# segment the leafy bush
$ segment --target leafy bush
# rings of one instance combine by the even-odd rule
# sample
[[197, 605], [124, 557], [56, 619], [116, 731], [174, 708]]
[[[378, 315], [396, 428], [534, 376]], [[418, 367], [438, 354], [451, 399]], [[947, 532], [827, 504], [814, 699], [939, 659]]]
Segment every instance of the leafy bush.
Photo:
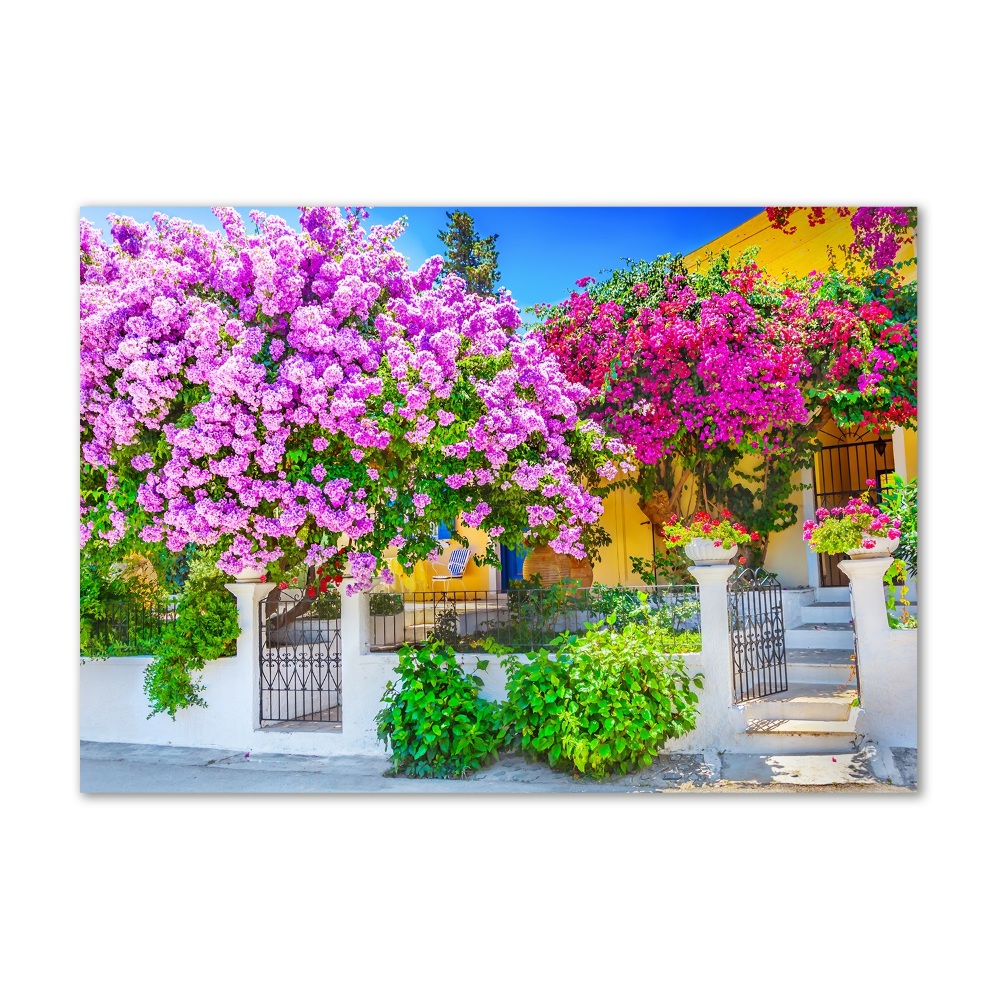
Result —
[[556, 639], [553, 652], [543, 650], [529, 655], [523, 664], [515, 656], [506, 659], [508, 700], [504, 706], [504, 718], [512, 741], [519, 735], [521, 749], [531, 756], [546, 759], [553, 768], [567, 768], [600, 777], [649, 765], [665, 741], [690, 731], [696, 726], [696, 688], [702, 688], [701, 674], [689, 678], [682, 659], [671, 652], [677, 635], [649, 620], [634, 620], [616, 630], [613, 614], [605, 631], [590, 626], [582, 639], [564, 634]]
[[917, 507], [917, 479], [906, 482], [898, 474], [894, 474], [892, 486], [882, 491], [879, 506], [881, 511], [900, 522], [899, 544], [895, 553], [896, 558], [901, 559], [905, 562], [910, 575], [917, 576], [917, 556], [918, 528]]
[[238, 614], [234, 595], [225, 589], [226, 578], [215, 566], [211, 555], [202, 555], [192, 560], [177, 609], [177, 618], [164, 625], [161, 639], [156, 643], [155, 658], [145, 671], [144, 689], [152, 709], [147, 719], [163, 711], [174, 719], [178, 709], [195, 705], [205, 707], [206, 703], [200, 694], [204, 687], [194, 680], [194, 674], [202, 670], [206, 661], [236, 653], [235, 644], [239, 634]]
[[98, 553], [82, 553], [80, 563], [80, 655], [98, 659], [114, 656], [149, 655], [154, 652], [168, 614], [169, 598], [159, 582], [154, 565], [142, 553], [130, 553], [117, 563], [107, 551]]
[[540, 575], [536, 574], [527, 579], [511, 581], [506, 596], [506, 613], [497, 618], [481, 622], [472, 640], [473, 645], [483, 647], [489, 642], [506, 651], [532, 649], [549, 644], [559, 630], [581, 628], [585, 622], [588, 605], [588, 590], [575, 580], [561, 580], [549, 585], [543, 585]]
[[687, 584], [690, 580], [689, 567], [691, 562], [680, 547], [671, 547], [663, 551], [655, 550], [651, 560], [636, 556], [630, 556], [631, 570], [648, 586], [668, 584]]
[[315, 598], [310, 608], [309, 615], [313, 618], [328, 620], [336, 620], [341, 618], [342, 610], [341, 596], [337, 588], [329, 588], [328, 590], [320, 592]]
[[[382, 699], [386, 706], [376, 716], [377, 736], [391, 752], [392, 770], [418, 777], [460, 777], [472, 770], [478, 770], [489, 757], [495, 758], [503, 739], [499, 706], [478, 696], [484, 680], [475, 674], [466, 674], [457, 661], [455, 651], [441, 642], [417, 649], [404, 645], [399, 651], [398, 680], [388, 684]], [[477, 661], [477, 669], [485, 668], [487, 661]]]
[[694, 595], [687, 599], [679, 599], [677, 594], [666, 591], [655, 591], [651, 594], [619, 585], [614, 587], [595, 585], [591, 591], [590, 610], [604, 617], [606, 626], [620, 632], [631, 621], [648, 622], [665, 632], [674, 633], [674, 651], [700, 651], [700, 632], [686, 624], [700, 613], [700, 600]]

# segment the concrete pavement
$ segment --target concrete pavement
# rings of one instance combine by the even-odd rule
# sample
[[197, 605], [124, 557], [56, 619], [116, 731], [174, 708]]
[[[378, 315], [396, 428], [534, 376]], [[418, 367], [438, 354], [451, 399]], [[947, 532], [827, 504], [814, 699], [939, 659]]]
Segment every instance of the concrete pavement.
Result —
[[238, 750], [81, 742], [80, 791], [86, 793], [410, 793], [414, 794], [467, 793], [762, 792], [915, 792], [917, 788], [917, 750], [867, 745], [847, 755], [765, 755], [717, 753], [661, 754], [656, 763], [634, 774], [600, 780], [557, 772], [512, 753], [465, 779], [412, 779], [388, 774], [386, 757], [375, 755], [321, 757], [286, 754], [246, 754]]

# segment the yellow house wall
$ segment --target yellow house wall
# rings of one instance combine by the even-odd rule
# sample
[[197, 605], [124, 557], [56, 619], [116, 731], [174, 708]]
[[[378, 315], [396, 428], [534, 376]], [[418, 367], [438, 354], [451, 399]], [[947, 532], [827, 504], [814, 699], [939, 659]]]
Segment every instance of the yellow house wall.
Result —
[[[397, 563], [390, 564], [396, 578], [394, 589], [408, 593], [434, 590], [435, 586], [432, 579], [434, 575], [447, 573], [447, 563], [452, 550], [461, 547], [455, 537], [447, 540], [447, 547], [442, 548], [440, 557], [433, 560], [427, 559], [416, 564], [411, 575], [406, 575], [402, 567]], [[457, 580], [448, 584], [451, 589], [474, 590], [484, 591], [491, 589], [490, 580], [490, 567], [474, 565], [471, 555], [460, 584]], [[472, 556], [484, 554], [492, 541], [484, 531], [463, 526], [460, 528], [468, 539]], [[442, 590], [442, 584], [438, 583], [437, 588]]]
[[[797, 489], [790, 499], [797, 504], [797, 515], [795, 524], [785, 530], [770, 534], [764, 566], [765, 570], [777, 574], [782, 585], [787, 587], [808, 586], [808, 569], [806, 544], [802, 538], [802, 525], [805, 519], [804, 510], [804, 492]], [[792, 480], [795, 485], [801, 484], [801, 473], [796, 473]]]
[[[791, 221], [797, 227], [796, 232], [789, 235], [771, 227], [765, 211], [684, 257], [684, 263], [690, 270], [704, 271], [721, 251], [729, 249], [732, 260], [752, 245], [761, 249], [756, 258], [758, 265], [778, 279], [785, 275], [804, 276], [813, 271], [828, 271], [832, 265], [843, 268], [845, 257], [844, 249], [854, 241], [854, 234], [850, 224], [851, 216], [841, 217], [831, 208], [826, 211], [826, 223], [809, 227], [805, 212], [797, 212]], [[900, 248], [897, 256], [901, 261], [916, 257], [916, 241]], [[909, 263], [900, 274], [907, 282], [915, 276], [915, 266]]]
[[600, 552], [600, 561], [594, 563], [594, 582], [610, 586], [621, 585], [642, 585], [642, 579], [631, 570], [630, 556], [651, 559], [653, 546], [651, 529], [647, 519], [638, 506], [639, 494], [632, 490], [618, 490], [604, 500], [605, 511], [599, 522], [600, 526], [606, 529], [612, 537], [612, 542]]
[[904, 435], [905, 457], [906, 461], [907, 479], [912, 479], [918, 475], [918, 463], [917, 430], [905, 430]]

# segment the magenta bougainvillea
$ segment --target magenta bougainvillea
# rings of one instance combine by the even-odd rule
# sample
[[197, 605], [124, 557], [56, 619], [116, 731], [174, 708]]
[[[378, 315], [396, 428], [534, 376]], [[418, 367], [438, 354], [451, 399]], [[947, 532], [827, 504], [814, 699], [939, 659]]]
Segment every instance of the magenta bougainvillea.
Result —
[[580, 484], [629, 470], [627, 449], [577, 412], [588, 390], [569, 381], [541, 334], [515, 335], [519, 320], [514, 301], [473, 296], [455, 276], [439, 280], [442, 258], [432, 258], [413, 272], [392, 245], [403, 225], [364, 229], [361, 209], [303, 208], [299, 232], [279, 218], [251, 212], [252, 232], [233, 209], [216, 209], [224, 234], [159, 214], [151, 227], [111, 216], [111, 246], [87, 220], [80, 223], [82, 468], [81, 544], [161, 544], [176, 552], [190, 544], [214, 547], [225, 573], [253, 570], [279, 581], [293, 566], [345, 566], [359, 587], [370, 587], [392, 550], [403, 565], [411, 565], [431, 551], [434, 523], [457, 517], [512, 545], [527, 538], [550, 542], [555, 550], [583, 557], [581, 538], [602, 512], [600, 497]]
[[569, 375], [589, 388], [591, 413], [633, 446], [640, 461], [652, 464], [671, 454], [728, 445], [762, 454], [781, 445], [781, 430], [812, 419], [815, 405], [826, 406], [842, 423], [866, 425], [875, 429], [916, 418], [916, 331], [909, 304], [895, 312], [889, 303], [902, 294], [899, 282], [888, 276], [881, 284], [862, 284], [832, 274], [785, 282], [770, 278], [748, 256], [731, 266], [723, 259], [706, 275], [664, 275], [654, 296], [647, 282], [634, 282], [625, 298], [600, 300], [591, 290], [576, 292], [550, 315], [543, 327], [547, 343]]
[[[734, 263], [723, 252], [703, 274], [689, 274], [676, 257], [632, 264], [599, 283], [588, 277], [560, 306], [538, 309], [546, 342], [570, 376], [590, 390], [584, 411], [632, 447], [643, 466], [638, 485], [646, 498], [659, 489], [675, 508], [681, 491], [697, 480], [703, 503], [731, 507], [764, 537], [794, 522], [796, 507], [789, 501], [795, 469], [809, 466], [818, 431], [828, 419], [864, 431], [914, 425], [917, 409], [916, 290], [890, 268], [858, 278], [835, 272], [779, 281], [761, 270], [750, 251]], [[759, 455], [761, 462], [751, 486], [734, 485], [742, 456]]]

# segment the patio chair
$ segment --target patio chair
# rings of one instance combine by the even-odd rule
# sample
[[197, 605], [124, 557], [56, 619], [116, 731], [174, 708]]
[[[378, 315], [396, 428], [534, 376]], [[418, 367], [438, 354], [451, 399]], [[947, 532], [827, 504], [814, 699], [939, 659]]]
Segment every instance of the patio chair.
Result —
[[448, 574], [437, 574], [432, 576], [432, 591], [436, 582], [441, 582], [444, 590], [447, 594], [448, 588], [448, 583], [453, 580], [462, 580], [469, 560], [470, 550], [462, 548], [456, 548], [451, 553], [447, 562]]

